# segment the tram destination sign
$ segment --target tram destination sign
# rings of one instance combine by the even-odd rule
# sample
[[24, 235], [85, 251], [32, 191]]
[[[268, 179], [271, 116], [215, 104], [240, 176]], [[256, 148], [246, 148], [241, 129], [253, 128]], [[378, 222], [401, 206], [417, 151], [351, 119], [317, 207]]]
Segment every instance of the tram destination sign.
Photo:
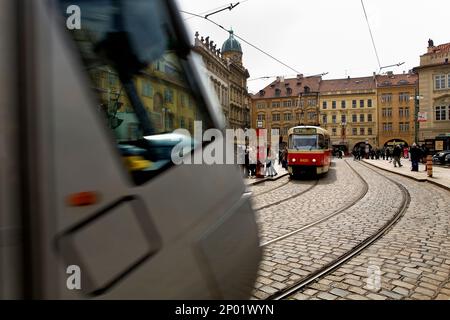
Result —
[[294, 130], [294, 134], [313, 135], [317, 133], [315, 128], [295, 128]]

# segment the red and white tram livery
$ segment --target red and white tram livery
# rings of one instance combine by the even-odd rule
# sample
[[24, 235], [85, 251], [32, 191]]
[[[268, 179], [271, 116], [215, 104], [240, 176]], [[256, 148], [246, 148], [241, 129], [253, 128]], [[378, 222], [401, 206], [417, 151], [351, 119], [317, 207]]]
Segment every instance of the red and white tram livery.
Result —
[[331, 162], [331, 154], [332, 148], [328, 131], [322, 128], [314, 126], [300, 126], [289, 129], [288, 133], [288, 171], [291, 176], [298, 175], [309, 171], [318, 174], [328, 173]]

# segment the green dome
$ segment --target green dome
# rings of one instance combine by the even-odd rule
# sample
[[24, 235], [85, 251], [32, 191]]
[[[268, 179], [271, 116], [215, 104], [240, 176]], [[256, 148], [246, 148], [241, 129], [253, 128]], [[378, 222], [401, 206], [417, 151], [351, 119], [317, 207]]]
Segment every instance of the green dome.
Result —
[[242, 53], [242, 51], [240, 43], [234, 38], [233, 31], [231, 30], [230, 32], [229, 30], [230, 36], [224, 43], [222, 47], [222, 53], [229, 52], [237, 52]]

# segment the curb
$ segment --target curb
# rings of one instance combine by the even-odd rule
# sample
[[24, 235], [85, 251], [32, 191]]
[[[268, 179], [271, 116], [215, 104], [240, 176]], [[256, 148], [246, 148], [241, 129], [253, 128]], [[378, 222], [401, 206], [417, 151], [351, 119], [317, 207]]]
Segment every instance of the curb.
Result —
[[274, 178], [261, 178], [263, 179], [250, 183], [245, 184], [248, 186], [256, 185], [269, 181], [275, 181], [284, 177], [288, 175], [289, 173], [286, 172], [286, 173], [281, 174]]
[[435, 185], [444, 189], [448, 191], [450, 191], [450, 187], [448, 187], [437, 182], [429, 179], [427, 178], [418, 178], [410, 176], [406, 174], [394, 171], [392, 171], [388, 169], [377, 166], [364, 160], [361, 160], [365, 163], [369, 165], [384, 171], [399, 175], [419, 182], [427, 182]]

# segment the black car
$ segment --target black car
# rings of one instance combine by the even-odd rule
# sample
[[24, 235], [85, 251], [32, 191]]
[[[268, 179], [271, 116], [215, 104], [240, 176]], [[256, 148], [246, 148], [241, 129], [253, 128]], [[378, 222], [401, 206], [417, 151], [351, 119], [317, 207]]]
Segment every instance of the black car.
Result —
[[446, 151], [441, 151], [435, 154], [432, 159], [433, 161], [433, 163], [442, 164], [450, 164], [450, 150], [444, 150]]

